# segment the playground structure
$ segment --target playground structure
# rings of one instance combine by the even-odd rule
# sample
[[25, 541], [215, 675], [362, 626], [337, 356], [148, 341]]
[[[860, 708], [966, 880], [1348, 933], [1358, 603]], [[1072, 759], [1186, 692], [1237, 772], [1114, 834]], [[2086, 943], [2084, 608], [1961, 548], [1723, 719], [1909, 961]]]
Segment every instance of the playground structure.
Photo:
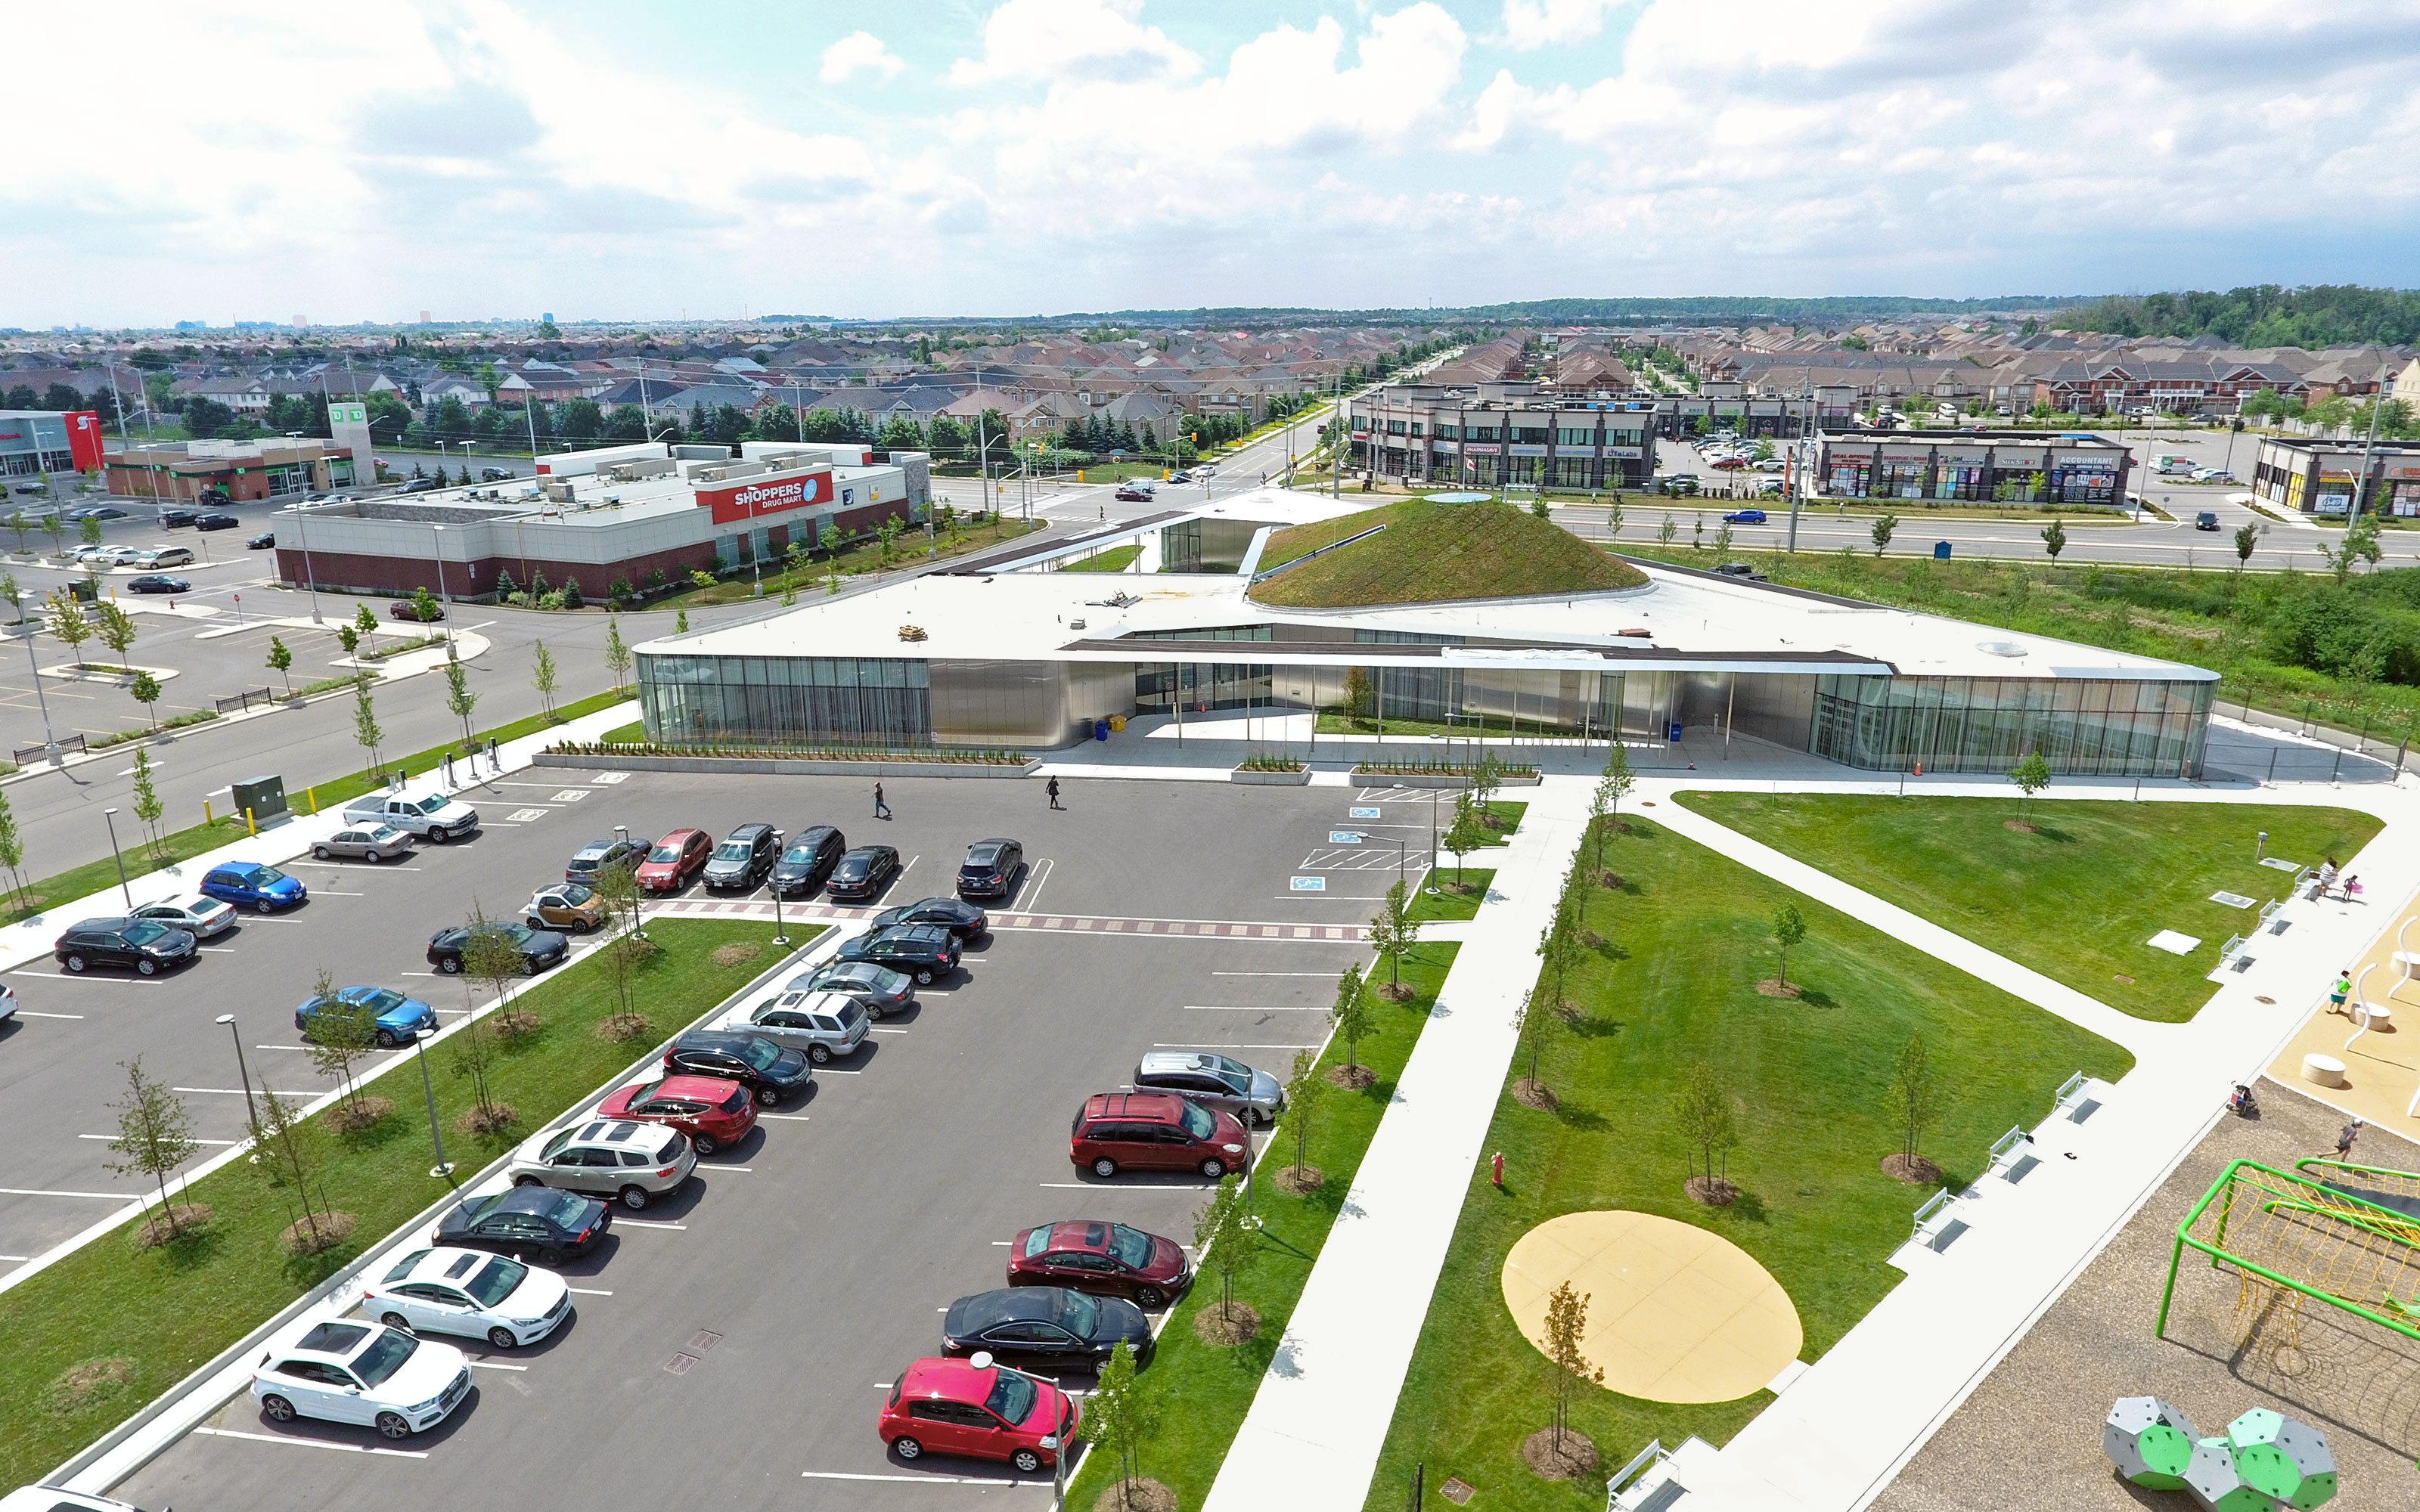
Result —
[[2420, 1175], [2321, 1159], [2300, 1160], [2292, 1173], [2247, 1160], [2232, 1161], [2180, 1223], [2154, 1334], [2164, 1338], [2181, 1256], [2188, 1245], [2210, 1257], [2213, 1270], [2231, 1265], [2240, 1276], [2236, 1313], [2243, 1320], [2239, 1342], [2247, 1341], [2264, 1317], [2275, 1317], [2285, 1325], [2279, 1350], [2300, 1350], [2302, 1307], [2313, 1300], [2420, 1342]]
[[2338, 1488], [2335, 1461], [2323, 1434], [2307, 1425], [2266, 1408], [2250, 1410], [2232, 1422], [2224, 1437], [2202, 1437], [2180, 1408], [2153, 1396], [2121, 1398], [2115, 1403], [2104, 1424], [2104, 1452], [2126, 1481], [2148, 1489], [2182, 1489], [2211, 1512], [2273, 1512], [2283, 1506], [2308, 1512], [2333, 1499]]

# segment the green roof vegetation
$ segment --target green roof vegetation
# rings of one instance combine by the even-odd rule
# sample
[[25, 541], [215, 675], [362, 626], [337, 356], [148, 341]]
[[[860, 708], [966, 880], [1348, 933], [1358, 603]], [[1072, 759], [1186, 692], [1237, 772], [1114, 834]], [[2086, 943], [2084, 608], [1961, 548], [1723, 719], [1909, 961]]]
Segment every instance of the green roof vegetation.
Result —
[[1568, 594], [1641, 586], [1645, 574], [1581, 542], [1551, 522], [1500, 501], [1447, 504], [1415, 500], [1279, 532], [1272, 537], [1261, 562], [1264, 571], [1383, 524], [1387, 529], [1261, 583], [1250, 595], [1264, 603], [1299, 608], [1326, 608]]

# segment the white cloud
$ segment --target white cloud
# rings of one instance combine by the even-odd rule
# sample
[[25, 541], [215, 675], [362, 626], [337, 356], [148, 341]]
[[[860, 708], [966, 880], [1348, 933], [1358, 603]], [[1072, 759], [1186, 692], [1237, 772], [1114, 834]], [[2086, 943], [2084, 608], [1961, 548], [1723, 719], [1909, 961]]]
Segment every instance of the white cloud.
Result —
[[906, 64], [890, 52], [881, 40], [862, 29], [832, 43], [823, 51], [819, 76], [824, 83], [844, 83], [860, 73], [871, 72], [887, 82], [904, 71]]
[[983, 56], [954, 62], [948, 76], [954, 85], [974, 85], [1004, 81], [1124, 77], [1191, 77], [1202, 66], [1198, 54], [1171, 40], [1158, 28], [1139, 23], [1143, 0], [1006, 0], [985, 21]]
[[1602, 31], [1606, 16], [1625, 0], [1504, 0], [1501, 21], [1501, 41], [1514, 49], [1524, 51], [1574, 44], [1592, 39]]

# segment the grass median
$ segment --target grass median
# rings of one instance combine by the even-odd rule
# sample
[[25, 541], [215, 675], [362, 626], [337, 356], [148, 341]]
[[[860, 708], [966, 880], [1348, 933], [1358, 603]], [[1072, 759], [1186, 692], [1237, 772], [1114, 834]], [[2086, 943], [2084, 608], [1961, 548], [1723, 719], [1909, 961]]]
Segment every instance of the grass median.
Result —
[[[2134, 1017], [2162, 1022], [2186, 1022], [2219, 989], [2206, 980], [2227, 935], [2251, 933], [2258, 913], [2212, 901], [2218, 891], [2261, 903], [2283, 896], [2293, 873], [2259, 864], [2257, 836], [2267, 834], [2266, 856], [2314, 866], [2332, 856], [2341, 867], [2383, 826], [2372, 816], [2347, 810], [2280, 805], [2072, 800], [2024, 805], [2016, 798], [1860, 796], [1694, 792], [1677, 795], [1684, 806], [1871, 892]], [[2148, 945], [2163, 930], [2199, 941], [2181, 957]]]
[[[1167, 1408], [1160, 1429], [1140, 1457], [1139, 1473], [1170, 1485], [1183, 1507], [1201, 1507], [1256, 1392], [1421, 1030], [1458, 947], [1433, 943], [1414, 949], [1402, 963], [1402, 978], [1417, 996], [1399, 1005], [1373, 993], [1369, 999], [1379, 1029], [1361, 1041], [1357, 1058], [1377, 1079], [1365, 1090], [1332, 1089], [1309, 1142], [1309, 1162], [1326, 1175], [1323, 1185], [1304, 1196], [1289, 1196], [1273, 1178], [1293, 1161], [1293, 1133], [1284, 1121], [1275, 1130], [1276, 1152], [1256, 1170], [1255, 1213], [1264, 1221], [1258, 1264], [1234, 1284], [1235, 1300], [1255, 1309], [1262, 1319], [1254, 1338], [1237, 1347], [1220, 1348], [1205, 1343], [1193, 1328], [1196, 1317], [1218, 1304], [1217, 1275], [1207, 1271], [1176, 1306], [1159, 1335], [1158, 1351], [1143, 1377]], [[1067, 1505], [1089, 1509], [1116, 1478], [1115, 1456], [1093, 1453], [1071, 1489]], [[1342, 1046], [1332, 1043], [1321, 1059], [1323, 1069], [1343, 1065]]]
[[[349, 1239], [313, 1257], [288, 1256], [278, 1236], [302, 1214], [288, 1189], [271, 1184], [260, 1167], [239, 1161], [172, 1193], [177, 1202], [207, 1205], [215, 1215], [205, 1229], [152, 1249], [137, 1245], [133, 1224], [106, 1235], [0, 1296], [0, 1485], [33, 1482], [446, 1194], [444, 1183], [428, 1176], [434, 1154], [414, 1055], [401, 1055], [367, 1090], [392, 1103], [389, 1115], [359, 1133], [342, 1135], [309, 1120], [318, 1156], [310, 1182], [315, 1201], [356, 1219]], [[534, 983], [514, 1004], [537, 1015], [536, 1030], [502, 1047], [490, 1076], [493, 1099], [520, 1110], [510, 1129], [481, 1137], [458, 1130], [473, 1100], [445, 1044], [428, 1055], [447, 1156], [464, 1176], [479, 1169], [628, 1065], [653, 1041], [603, 1039], [597, 1028], [620, 1007], [610, 975], [592, 958]], [[719, 1004], [777, 959], [767, 924], [751, 921], [656, 919], [647, 928], [659, 950], [634, 974], [630, 996], [646, 1004], [655, 1035], [665, 1036]], [[448, 980], [436, 985], [439, 1007], [458, 987]]]
[[[1887, 1258], [1908, 1238], [1910, 1214], [1932, 1188], [1900, 1183], [1878, 1165], [1899, 1145], [1883, 1093], [1903, 1042], [1920, 1032], [1941, 1076], [1944, 1113], [1922, 1145], [1955, 1188], [1978, 1176], [1988, 1143], [2011, 1124], [2039, 1121], [2061, 1078], [2077, 1068], [2115, 1080], [2132, 1065], [2126, 1052], [1655, 825], [1634, 819], [1604, 849], [1621, 889], [1589, 887], [1584, 926], [1598, 938], [1564, 987], [1576, 1011], [1541, 1051], [1538, 1078], [1560, 1099], [1552, 1110], [1524, 1105], [1509, 1085], [1529, 1073], [1528, 1047], [1519, 1052], [1482, 1149], [1505, 1153], [1506, 1188], [1495, 1190], [1483, 1163], [1472, 1178], [1366, 1505], [1392, 1512], [1417, 1461], [1433, 1488], [1457, 1475], [1490, 1507], [1592, 1512], [1605, 1504], [1604, 1477], [1546, 1482], [1522, 1462], [1522, 1441], [1549, 1421], [1546, 1358], [1512, 1320], [1500, 1278], [1510, 1248], [1539, 1223], [1578, 1211], [1634, 1210], [1710, 1229], [1745, 1250], [1786, 1288], [1803, 1324], [1802, 1359], [1818, 1359], [1901, 1279]], [[1728, 1402], [1679, 1406], [1589, 1389], [1572, 1405], [1571, 1425], [1595, 1443], [1608, 1473], [1653, 1437], [1672, 1445], [1693, 1433], [1721, 1444], [1772, 1399], [1762, 1391]], [[1741, 1137], [1725, 1168], [1741, 1194], [1728, 1208], [1704, 1207], [1683, 1192], [1693, 1151], [1673, 1107], [1674, 1095], [1698, 1062], [1713, 1067]], [[1776, 974], [1770, 921], [1785, 902], [1803, 909], [1809, 933], [1788, 959], [1800, 997], [1766, 996], [1759, 982]], [[1598, 1296], [1592, 1328], [1613, 1300]]]

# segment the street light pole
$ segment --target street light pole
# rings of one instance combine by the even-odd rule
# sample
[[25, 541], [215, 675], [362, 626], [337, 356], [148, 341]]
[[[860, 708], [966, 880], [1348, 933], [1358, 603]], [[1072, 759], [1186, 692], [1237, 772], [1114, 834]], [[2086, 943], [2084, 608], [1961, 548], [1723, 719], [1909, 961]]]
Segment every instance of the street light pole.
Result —
[[114, 815], [119, 810], [113, 807], [104, 809], [104, 818], [108, 827], [117, 872], [121, 884], [121, 891], [131, 914], [133, 908], [127, 876], [114, 828]]
[[35, 690], [45, 732], [46, 755], [55, 764], [62, 759], [47, 709], [47, 702], [41, 687], [38, 657], [34, 642], [38, 632], [33, 621], [25, 619], [22, 604], [17, 604], [19, 615], [25, 627], [23, 639], [28, 653], [30, 679]]
[[300, 501], [289, 506], [297, 515], [298, 530], [303, 559], [306, 586], [310, 595], [312, 619], [315, 625], [325, 625], [316, 593], [316, 575], [312, 567], [309, 548], [307, 543], [307, 505]]
[[243, 1090], [247, 1103], [248, 1127], [256, 1132], [258, 1127], [257, 1113], [249, 1081], [248, 1072], [236, 1019], [232, 1013], [218, 1015], [215, 1022], [227, 1026], [234, 1041]]
[[424, 1087], [437, 1164], [430, 1171], [431, 1177], [451, 1180], [454, 1165], [445, 1160], [442, 1149], [441, 1127], [434, 1103], [432, 1084], [427, 1063], [425, 1045], [427, 1035], [415, 1034], [414, 1043], [424, 1080]]
[[432, 522], [435, 560], [448, 661], [458, 660], [457, 649], [450, 614], [450, 599], [443, 576], [442, 541], [443, 524]]

